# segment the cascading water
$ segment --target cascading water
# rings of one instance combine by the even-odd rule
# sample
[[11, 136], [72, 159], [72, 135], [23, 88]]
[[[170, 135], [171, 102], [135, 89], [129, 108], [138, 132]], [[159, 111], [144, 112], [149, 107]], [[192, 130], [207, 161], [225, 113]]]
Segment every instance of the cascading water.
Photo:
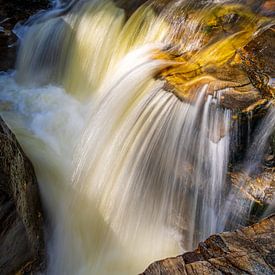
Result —
[[34, 164], [48, 221], [46, 230], [49, 261], [46, 274], [137, 274], [154, 260], [178, 254], [183, 250], [193, 248], [212, 233], [224, 230], [225, 221], [223, 210], [226, 205], [225, 183], [229, 157], [231, 111], [220, 108], [219, 97], [208, 95], [208, 85], [199, 86], [193, 96], [193, 103], [181, 102], [176, 96], [166, 89], [163, 80], [156, 79], [156, 75], [163, 69], [175, 63], [153, 57], [156, 53], [169, 46], [170, 42], [176, 39], [184, 24], [187, 36], [181, 42], [181, 51], [199, 49], [202, 38], [193, 31], [198, 27], [196, 22], [185, 20], [171, 26], [166, 19], [185, 1], [172, 2], [158, 15], [149, 4], [142, 5], [135, 13], [129, 16], [111, 1], [54, 1], [54, 9], [30, 20], [22, 41], [15, 74], [1, 74], [0, 79], [0, 112], [12, 128]]
[[[271, 106], [266, 116], [262, 121], [255, 131], [254, 138], [251, 145], [248, 150], [243, 162], [244, 170], [243, 168], [244, 173], [248, 176], [252, 176], [258, 173], [261, 169], [261, 164], [263, 160], [265, 152], [267, 151], [268, 140], [272, 134], [275, 128], [275, 110], [274, 106]], [[230, 220], [226, 216], [230, 208], [234, 208], [234, 204], [238, 204], [238, 206], [232, 214], [230, 219], [232, 224], [238, 224], [237, 220], [241, 217], [247, 217], [252, 211], [254, 201], [250, 201], [240, 200], [236, 190], [231, 190], [226, 202], [223, 220]], [[264, 217], [274, 213], [274, 205], [275, 199], [273, 195], [272, 196], [271, 202], [267, 208], [267, 209], [260, 214]], [[245, 179], [241, 178], [238, 183], [238, 186], [244, 189], [249, 188], [245, 184]], [[259, 194], [259, 197], [264, 195], [263, 194]]]

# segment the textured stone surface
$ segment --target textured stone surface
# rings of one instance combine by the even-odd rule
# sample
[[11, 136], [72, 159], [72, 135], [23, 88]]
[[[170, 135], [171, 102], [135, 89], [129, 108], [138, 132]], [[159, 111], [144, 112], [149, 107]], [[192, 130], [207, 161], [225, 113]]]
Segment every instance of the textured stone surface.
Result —
[[231, 190], [231, 195], [230, 213], [227, 218], [228, 218], [226, 226], [227, 229], [236, 228], [236, 224], [243, 225], [243, 226], [250, 225], [259, 221], [259, 220], [266, 212], [270, 213], [275, 213], [275, 208], [274, 204], [275, 200], [275, 168], [270, 168], [266, 167], [260, 171], [255, 174], [248, 175], [245, 171], [241, 170], [240, 171], [230, 172], [228, 175], [228, 185], [232, 187]]
[[171, 274], [176, 275], [183, 274], [188, 275], [211, 274], [239, 274], [272, 275], [275, 271], [275, 216], [271, 216], [256, 224], [233, 232], [227, 232], [211, 236], [204, 242], [200, 243], [198, 247], [195, 251], [186, 253], [180, 256], [156, 262], [150, 265], [142, 275], [160, 275]]
[[[232, 109], [237, 112], [252, 112], [260, 106], [265, 106], [267, 102], [275, 98], [274, 89], [274, 84], [271, 79], [274, 78], [275, 51], [275, 36], [274, 21], [270, 18], [264, 17], [256, 13], [254, 13], [245, 6], [231, 5], [225, 5], [202, 12], [201, 27], [198, 33], [201, 37], [200, 48], [195, 48], [189, 51], [182, 51], [181, 48], [182, 39], [172, 41], [177, 46], [172, 46], [161, 53], [156, 53], [156, 58], [177, 61], [173, 65], [163, 70], [158, 77], [166, 81], [166, 90], [172, 92], [182, 101], [192, 102], [197, 96], [198, 88], [208, 83], [207, 94], [215, 94], [219, 93], [220, 103], [222, 107]], [[190, 14], [187, 21], [196, 22], [198, 16], [196, 10], [193, 17]], [[179, 38], [184, 37], [184, 30], [178, 34]]]
[[0, 211], [0, 274], [14, 274], [20, 271], [33, 271], [43, 268], [44, 254], [44, 246], [42, 224], [42, 214], [39, 196], [38, 185], [32, 165], [22, 150], [15, 137], [0, 117]]
[[[245, 194], [249, 199], [265, 203], [270, 203], [273, 199], [275, 188], [275, 168], [269, 168], [271, 169], [266, 169], [262, 172], [256, 175], [250, 176], [243, 172], [235, 172], [230, 173], [231, 184]], [[241, 182], [241, 187], [240, 185]]]

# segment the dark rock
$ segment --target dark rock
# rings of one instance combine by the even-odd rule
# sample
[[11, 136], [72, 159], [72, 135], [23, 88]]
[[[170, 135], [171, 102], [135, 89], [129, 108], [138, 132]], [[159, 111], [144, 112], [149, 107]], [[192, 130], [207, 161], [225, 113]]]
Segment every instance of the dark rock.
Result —
[[204, 242], [199, 244], [198, 248], [195, 251], [186, 253], [180, 256], [159, 261], [152, 264], [147, 268], [143, 275], [171, 274], [176, 275], [183, 274], [187, 275], [202, 274], [253, 274], [257, 275], [261, 274], [272, 275], [275, 271], [275, 216], [271, 216], [254, 225], [233, 232], [229, 232], [213, 235]]
[[275, 154], [275, 132], [274, 132], [271, 137], [270, 140], [271, 140], [270, 144], [271, 142], [271, 149], [274, 156]]
[[29, 271], [36, 271], [42, 269], [45, 261], [45, 255], [42, 224], [42, 214], [38, 186], [34, 170], [31, 163], [22, 150], [15, 137], [0, 117], [0, 120], [0, 216], [0, 274], [14, 274], [20, 271], [22, 273]]
[[0, 55], [0, 71], [5, 71], [14, 68], [16, 56], [17, 46], [17, 38], [12, 31], [16, 23], [25, 21], [29, 17], [38, 11], [38, 10], [47, 8], [49, 5], [49, 0], [10, 0], [8, 1], [4, 0], [0, 0]]
[[137, 9], [143, 4], [146, 2], [148, 2], [148, 0], [137, 0], [133, 1], [121, 0], [114, 0], [117, 6], [125, 10], [128, 18], [136, 9]]

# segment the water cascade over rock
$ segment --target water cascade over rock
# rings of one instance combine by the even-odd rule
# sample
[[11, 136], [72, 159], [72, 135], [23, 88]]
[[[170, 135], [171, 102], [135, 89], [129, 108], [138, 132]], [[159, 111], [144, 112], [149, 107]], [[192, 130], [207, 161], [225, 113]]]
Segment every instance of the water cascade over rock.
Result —
[[[68, 1], [53, 1], [52, 9], [30, 18], [25, 25], [15, 29], [21, 38], [16, 72], [0, 74], [0, 113], [12, 128], [24, 149], [34, 164], [47, 218], [46, 230], [47, 234], [48, 267], [44, 274], [139, 274], [152, 262], [168, 256], [176, 256], [182, 252], [196, 247], [198, 243], [212, 234], [228, 229], [236, 229], [240, 224], [239, 218], [248, 220], [250, 206], [240, 208], [238, 213], [232, 213], [234, 203], [242, 200], [245, 195], [238, 194], [228, 181], [228, 171], [237, 163], [246, 163], [247, 157], [234, 162], [239, 144], [235, 139], [241, 136], [238, 126], [243, 127], [242, 118], [251, 113], [251, 123], [257, 122], [246, 138], [258, 129], [264, 136], [255, 135], [254, 142], [242, 150], [248, 153], [256, 142], [259, 146], [253, 165], [261, 164], [269, 139], [274, 130], [274, 94], [273, 81], [266, 76], [271, 73], [259, 64], [251, 61], [251, 44], [260, 37], [274, 32], [274, 21], [239, 3], [235, 4], [230, 1], [146, 1], [74, 0]], [[250, 164], [247, 169], [253, 169]]]

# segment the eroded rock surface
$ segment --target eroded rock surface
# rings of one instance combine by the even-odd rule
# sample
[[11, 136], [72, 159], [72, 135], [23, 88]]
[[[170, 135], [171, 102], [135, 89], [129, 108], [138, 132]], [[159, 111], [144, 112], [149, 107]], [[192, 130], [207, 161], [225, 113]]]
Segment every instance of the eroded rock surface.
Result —
[[271, 275], [275, 273], [275, 216], [271, 216], [254, 225], [232, 232], [227, 232], [211, 236], [204, 242], [200, 243], [198, 247], [195, 251], [186, 253], [178, 257], [167, 259], [151, 264], [142, 275], [156, 275], [160, 274], [165, 275], [171, 274], [176, 275], [183, 274], [187, 275], [208, 274], [240, 274]]
[[[273, 196], [275, 192], [275, 168], [271, 168], [263, 171], [263, 172], [256, 175], [248, 175], [244, 172], [240, 172], [230, 173], [231, 183], [235, 187], [245, 194], [247, 198], [256, 201], [260, 203], [269, 203], [273, 200]], [[240, 184], [241, 181], [241, 186]]]
[[42, 224], [42, 214], [37, 181], [32, 165], [22, 150], [15, 137], [1, 118], [0, 119], [0, 215], [0, 275], [11, 274], [22, 272], [18, 274], [26, 274], [24, 272], [42, 270], [45, 258]]
[[[275, 57], [274, 53], [275, 37], [275, 24], [272, 18], [263, 16], [258, 13], [255, 13], [244, 5], [230, 5], [215, 6], [206, 10], [201, 12], [201, 19], [197, 14], [197, 10], [189, 12], [186, 21], [187, 28], [174, 35], [176, 37], [169, 48], [161, 53], [156, 53], [156, 58], [165, 59], [175, 62], [169, 67], [163, 70], [158, 77], [162, 79], [166, 82], [165, 86], [166, 90], [172, 92], [182, 101], [193, 102], [197, 96], [199, 88], [206, 84], [208, 85], [207, 93], [218, 97], [223, 108], [231, 109], [235, 112], [249, 113], [261, 106], [265, 109], [265, 105], [275, 97], [274, 90], [274, 84], [271, 79], [274, 78], [274, 65]], [[189, 40], [199, 41], [199, 46], [186, 47], [184, 43], [185, 32], [188, 28], [188, 24], [192, 26], [197, 22], [198, 26], [194, 37], [188, 35]]]

